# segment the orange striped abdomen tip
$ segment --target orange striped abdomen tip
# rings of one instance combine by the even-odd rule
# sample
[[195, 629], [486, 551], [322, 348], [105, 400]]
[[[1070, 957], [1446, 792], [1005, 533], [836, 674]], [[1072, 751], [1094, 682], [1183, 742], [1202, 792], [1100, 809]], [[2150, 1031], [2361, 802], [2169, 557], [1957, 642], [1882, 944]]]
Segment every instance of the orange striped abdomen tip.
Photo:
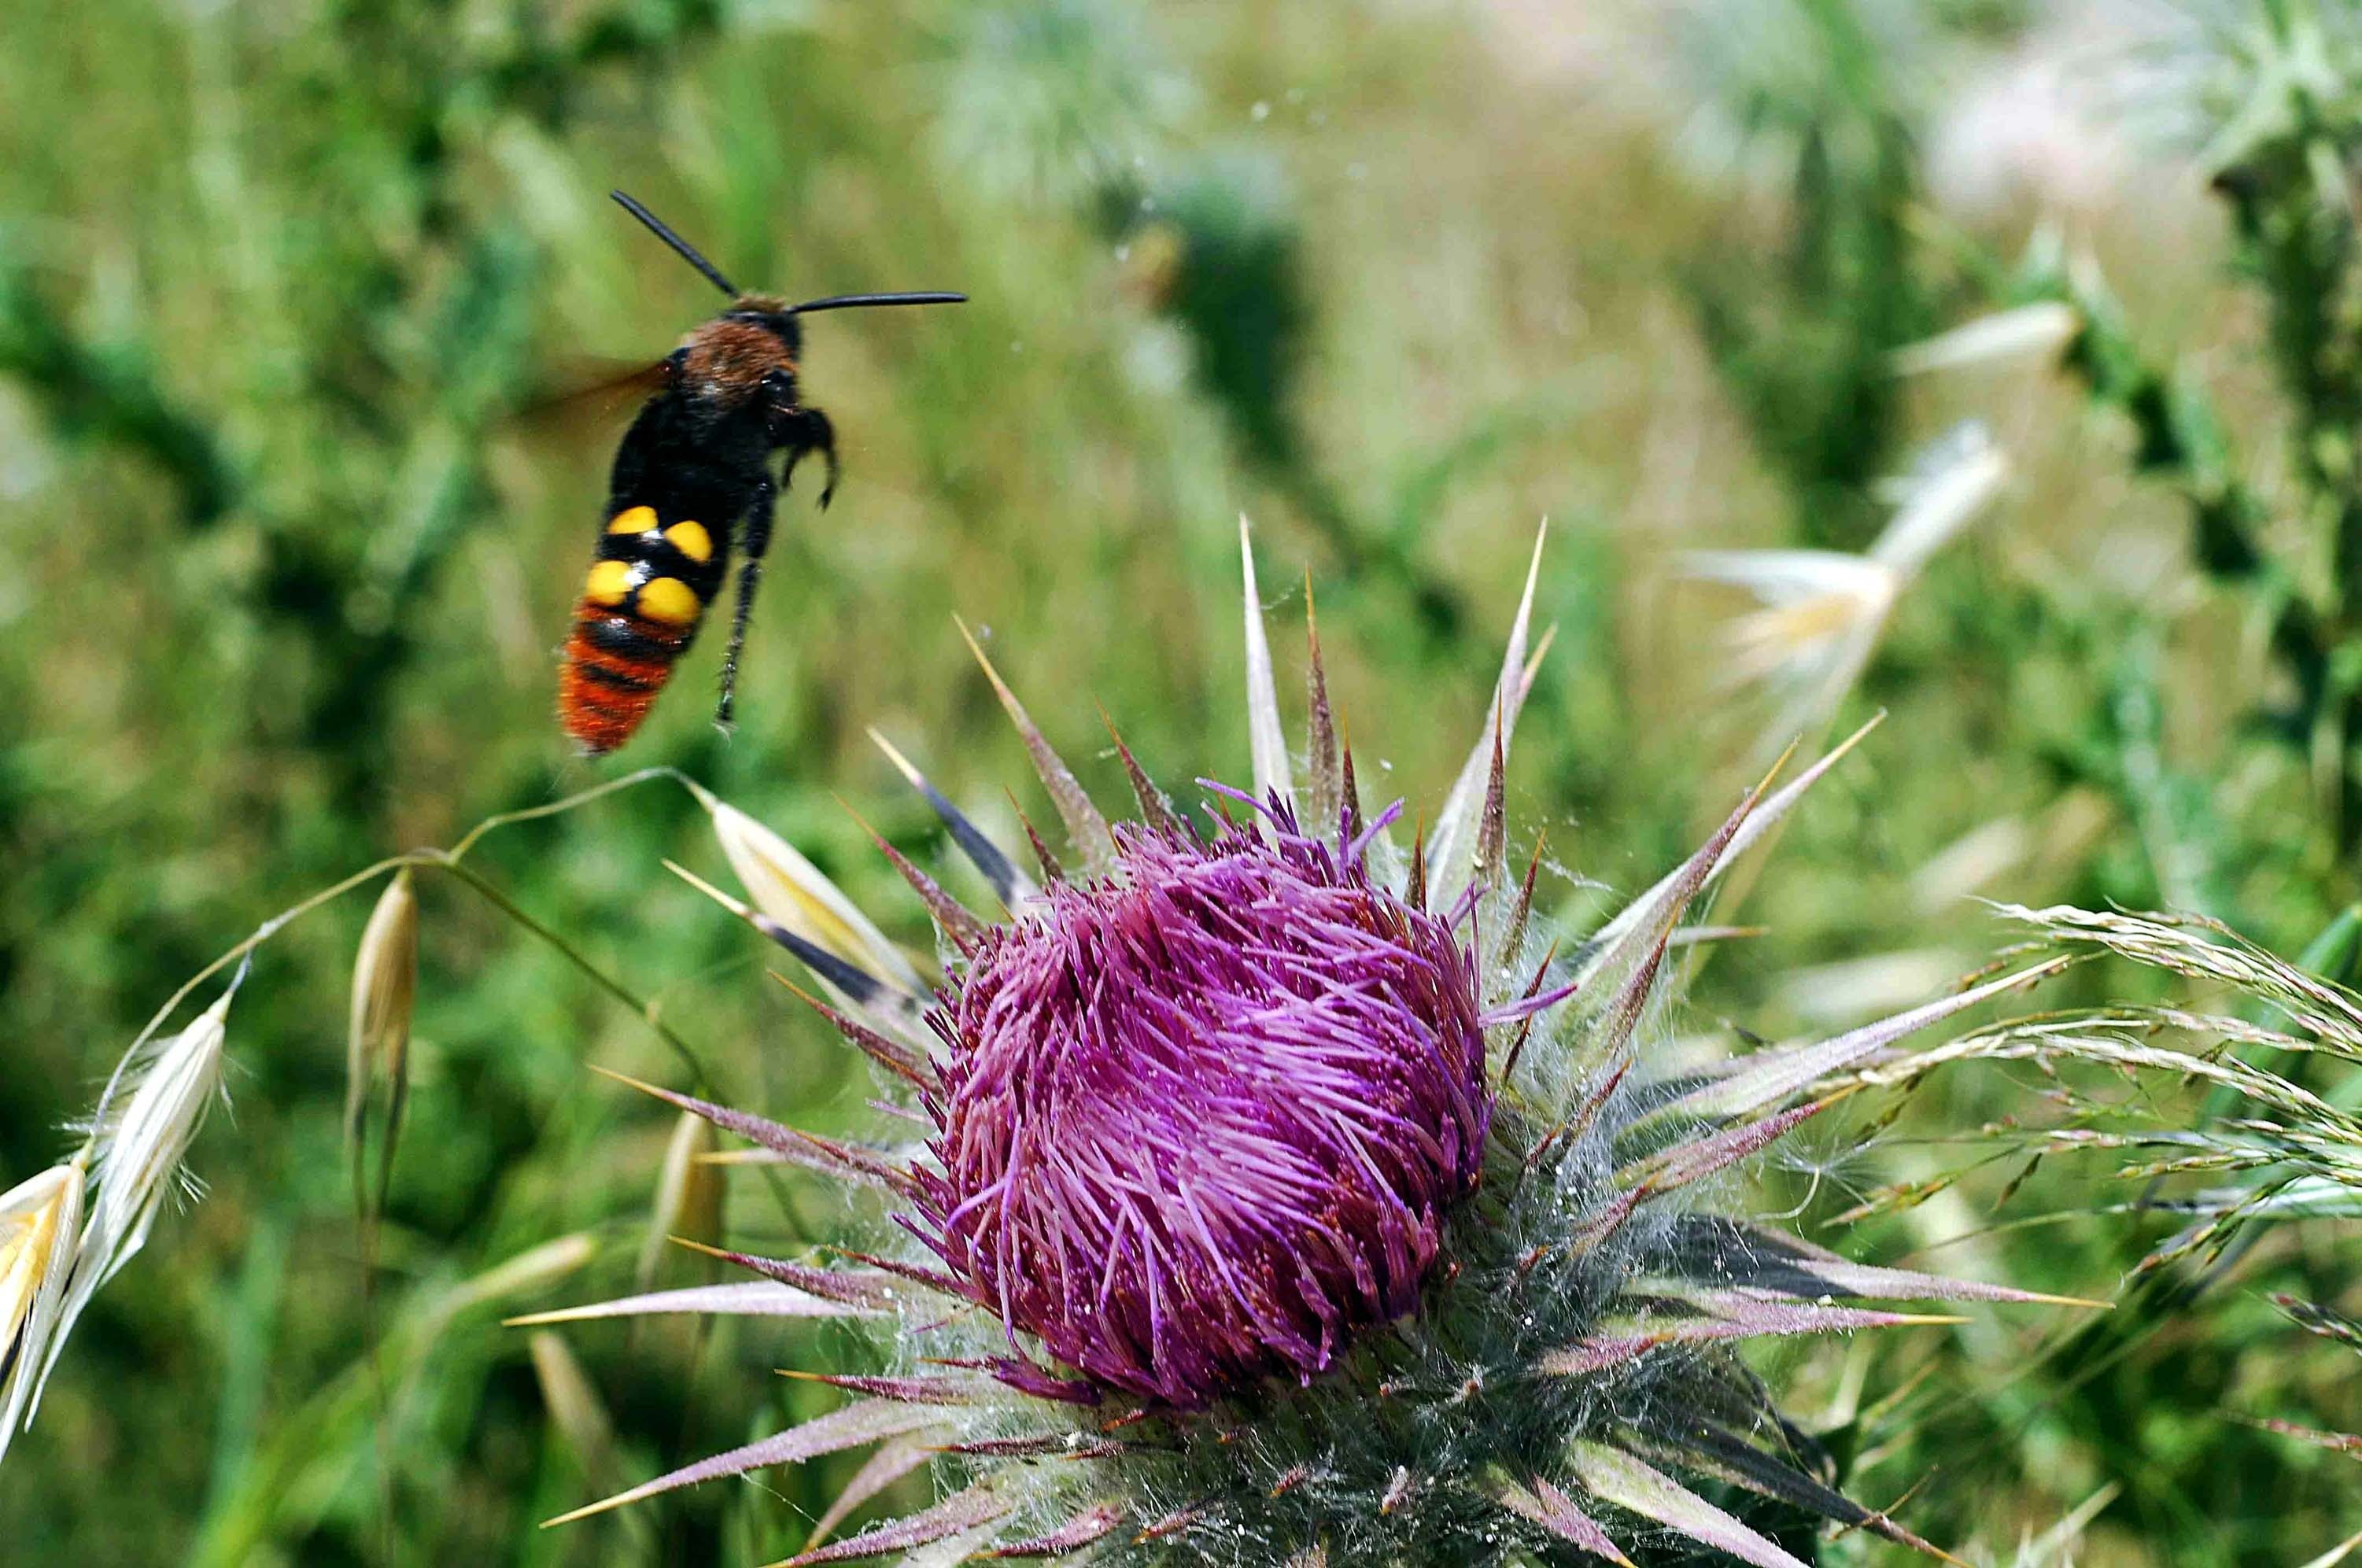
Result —
[[580, 607], [564, 652], [557, 706], [561, 723], [587, 756], [602, 756], [622, 746], [636, 731], [667, 682], [686, 639], [679, 630], [635, 616], [619, 616], [587, 602]]

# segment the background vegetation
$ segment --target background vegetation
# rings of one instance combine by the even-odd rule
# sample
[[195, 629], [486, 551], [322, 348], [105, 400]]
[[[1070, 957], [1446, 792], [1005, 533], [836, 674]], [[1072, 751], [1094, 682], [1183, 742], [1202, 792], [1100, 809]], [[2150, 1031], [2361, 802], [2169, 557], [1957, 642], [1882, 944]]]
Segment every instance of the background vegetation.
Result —
[[[1312, 572], [1338, 698], [1378, 787], [1431, 798], [1464, 750], [1538, 516], [1552, 519], [1540, 603], [1560, 634], [1520, 737], [1517, 815], [1547, 832], [1563, 914], [1645, 885], [1726, 808], [1775, 713], [1720, 634], [1741, 601], [1683, 579], [1685, 549], [1869, 545], [1916, 451], [1963, 419], [1983, 420], [2012, 473], [1997, 500], [1908, 580], [1839, 716], [1892, 715], [1794, 826], [1744, 907], [1768, 932], [1703, 970], [1694, 1021], [1777, 1035], [1850, 1021], [1969, 971], [2010, 933], [1969, 896], [2196, 909], [2332, 972], [2352, 962], [2362, 585], [2354, 19], [2345, 6], [1730, 0], [1691, 7], [1390, 3], [1134, 8], [1111, 0], [315, 0], [10, 7], [0, 58], [0, 1180], [44, 1166], [113, 1057], [172, 988], [279, 907], [372, 859], [647, 764], [672, 764], [785, 833], [908, 937], [921, 920], [835, 795], [924, 860], [934, 836], [863, 734], [877, 724], [980, 815], [1006, 823], [1023, 761], [951, 624], [964, 613], [1067, 753], [1113, 786], [1093, 700], [1164, 779], [1242, 773], [1234, 517], [1250, 513], [1277, 607]], [[585, 1066], [674, 1073], [648, 1024], [455, 883], [427, 879], [414, 1087], [369, 1289], [340, 1140], [346, 985], [366, 905], [336, 905], [275, 942], [232, 1016], [233, 1104], [195, 1154], [209, 1188], [97, 1302], [0, 1483], [10, 1562], [763, 1562], [795, 1545], [844, 1470], [821, 1466], [545, 1536], [533, 1519], [822, 1403], [769, 1375], [799, 1330], [715, 1338], [604, 1328], [537, 1342], [498, 1318], [629, 1279], [671, 1123]], [[2362, 1469], [2262, 1423], [2362, 1428], [2351, 1351], [2291, 1327], [2269, 1292], [2356, 1309], [2353, 1210], [2253, 1233], [2216, 1265], [2135, 1287], [2099, 1325], [2021, 1311], [1783, 1364], [1863, 1496], [1974, 1561], [2289, 1564], [2362, 1529]], [[730, 742], [707, 723], [708, 647], [620, 765], [571, 760], [550, 719], [554, 648], [590, 546], [617, 421], [526, 413], [596, 360], [654, 358], [713, 305], [703, 285], [605, 203], [610, 185], [639, 193], [739, 277], [795, 293], [956, 286], [969, 306], [816, 321], [807, 385], [844, 435], [845, 488], [826, 517], [789, 502]], [[490, 837], [472, 863], [691, 1038], [738, 1101], [815, 1128], [860, 1123], [866, 1079], [764, 973], [766, 954], [660, 867], [721, 867], [694, 801], [660, 781]], [[1830, 1240], [2046, 1290], [2104, 1297], [2175, 1226], [2096, 1163], [1999, 1161]], [[2040, 1111], [2044, 1077], [1970, 1066], [1810, 1147], [1766, 1199], [1819, 1218], [1977, 1158], [1987, 1124]], [[2021, 306], [2025, 352], [1908, 375], [1932, 334]], [[820, 1190], [733, 1188], [737, 1234], [827, 1229]], [[2211, 1110], [2169, 1082], [2137, 1104], [2189, 1124]], [[1811, 669], [1809, 638], [1750, 646]], [[2097, 971], [2092, 996], [2154, 983]]]

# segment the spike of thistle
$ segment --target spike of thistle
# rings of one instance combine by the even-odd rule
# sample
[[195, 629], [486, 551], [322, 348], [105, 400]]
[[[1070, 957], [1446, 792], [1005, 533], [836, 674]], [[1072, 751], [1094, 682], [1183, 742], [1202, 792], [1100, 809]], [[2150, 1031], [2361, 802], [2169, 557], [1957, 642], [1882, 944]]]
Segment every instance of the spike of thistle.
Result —
[[1036, 892], [1030, 882], [974, 823], [954, 806], [882, 734], [873, 727], [866, 732], [913, 790], [918, 791], [945, 825], [955, 845], [995, 891], [1006, 909], [1013, 911]]
[[1111, 1535], [1125, 1518], [1121, 1507], [1104, 1503], [1087, 1508], [1055, 1529], [1025, 1540], [1003, 1546], [986, 1554], [994, 1560], [1055, 1557], [1082, 1550]]
[[1505, 967], [1513, 967], [1521, 957], [1530, 920], [1539, 872], [1544, 857], [1546, 835], [1538, 835], [1510, 918], [1498, 961]]
[[987, 1485], [979, 1483], [922, 1511], [881, 1524], [835, 1545], [813, 1549], [774, 1564], [770, 1568], [810, 1568], [819, 1564], [885, 1555], [962, 1536], [1006, 1517], [1013, 1507]]
[[1111, 865], [1116, 850], [1108, 823], [1090, 800], [1069, 767], [1055, 752], [988, 657], [965, 621], [958, 622], [959, 630], [1020, 735], [1045, 790], [1049, 793], [1088, 872], [1102, 876]]
[[908, 1474], [925, 1467], [933, 1456], [923, 1430], [889, 1441], [879, 1448], [843, 1488], [817, 1521], [803, 1548], [808, 1551], [822, 1545], [837, 1527], [856, 1509]]
[[1493, 734], [1493, 755], [1485, 791], [1485, 800], [1471, 878], [1480, 892], [1490, 893], [1497, 882], [1506, 858], [1506, 810], [1505, 745], [1503, 728], [1497, 712]]
[[873, 1151], [864, 1150], [791, 1129], [774, 1121], [653, 1085], [592, 1064], [590, 1070], [711, 1121], [723, 1130], [745, 1138], [793, 1162], [827, 1174], [899, 1186], [906, 1179], [903, 1173]]
[[1409, 865], [1409, 882], [1406, 896], [1407, 904], [1415, 911], [1425, 911], [1428, 906], [1427, 856], [1426, 853], [1427, 833], [1425, 818], [1422, 813], [1416, 823], [1412, 851]]
[[517, 1316], [502, 1320], [504, 1326], [530, 1326], [623, 1317], [677, 1315], [822, 1318], [888, 1316], [890, 1309], [833, 1300], [768, 1279], [693, 1286], [640, 1294], [601, 1302]]
[[918, 1088], [933, 1088], [936, 1078], [925, 1059], [909, 1048], [868, 1028], [799, 987], [783, 976], [773, 977], [800, 1000], [806, 1003], [845, 1039], [888, 1071]]
[[890, 1309], [898, 1297], [894, 1278], [884, 1271], [862, 1272], [823, 1268], [741, 1253], [677, 1237], [671, 1239], [675, 1244], [700, 1254], [728, 1263], [823, 1300], [860, 1309]]
[[1582, 1511], [1565, 1493], [1546, 1479], [1534, 1476], [1527, 1486], [1503, 1482], [1495, 1495], [1505, 1507], [1545, 1530], [1622, 1568], [1634, 1568], [1634, 1564], [1604, 1529]]
[[[1811, 788], [1883, 721], [1882, 713], [1874, 716], [1792, 781], [1749, 812], [1744, 823], [1717, 845], [1701, 878], [1691, 884], [1688, 898], [1713, 883], [1725, 868], [1737, 860], [1776, 826]], [[1691, 878], [1697, 862], [1694, 856], [1628, 904], [1593, 936], [1587, 944], [1600, 963], [1629, 936], [1634, 927], [1658, 914], [1665, 899]], [[1788, 754], [1783, 752], [1766, 777], [1776, 777]]]
[[839, 797], [838, 801], [924, 904], [940, 934], [960, 951], [968, 953], [980, 941], [987, 928], [984, 922], [877, 831], [848, 803]]
[[[1429, 869], [1443, 899], [1455, 898], [1466, 880], [1474, 825], [1494, 736], [1481, 735], [1465, 760], [1437, 817]], [[1539, 525], [1521, 598], [1507, 643], [1489, 712], [1498, 727], [1500, 744], [1506, 753], [1535, 670], [1529, 663], [1528, 639], [1548, 525], [1546, 519]]]
[[1273, 663], [1265, 631], [1254, 569], [1248, 520], [1242, 513], [1238, 521], [1243, 594], [1247, 707], [1253, 792], [1256, 801], [1293, 805], [1293, 789], [1285, 734], [1278, 708]]
[[791, 1380], [818, 1383], [835, 1388], [899, 1402], [951, 1407], [975, 1405], [992, 1397], [995, 1386], [989, 1379], [951, 1375], [888, 1376], [819, 1373], [791, 1368], [780, 1368], [778, 1374]]
[[1065, 868], [1013, 798], [1010, 801], [1034, 856], [1044, 886], [1063, 885], [1066, 879]]
[[1308, 569], [1304, 581], [1308, 653], [1308, 751], [1307, 820], [1319, 834], [1337, 821], [1341, 793], [1337, 734], [1321, 654], [1312, 584]]
[[1102, 707], [1098, 713], [1117, 750], [1142, 813], [1142, 820], [1154, 833], [1179, 839], [1187, 836], [1187, 827], [1162, 790], [1151, 780], [1119, 732], [1112, 719]]
[[[1541, 1010], [1537, 1009], [1524, 1013], [1518, 1021], [1518, 1032], [1505, 1056], [1500, 1072], [1500, 1081], [1505, 1085], [1513, 1081], [1518, 1061], [1532, 1032], [1535, 1021]], [[1524, 999], [1530, 1001], [1540, 995], [1543, 982], [1557, 956], [1558, 947], [1554, 944], [1536, 969], [1524, 993]]]
[[674, 1471], [627, 1490], [544, 1521], [544, 1528], [551, 1528], [590, 1517], [665, 1491], [785, 1463], [797, 1463], [917, 1430], [941, 1420], [945, 1412], [876, 1400], [855, 1404], [778, 1434]]
[[1572, 1461], [1577, 1476], [1591, 1496], [1651, 1520], [1704, 1546], [1728, 1553], [1760, 1568], [1807, 1568], [1800, 1561], [1764, 1536], [1635, 1456], [1602, 1442], [1582, 1441], [1573, 1445]]
[[1341, 833], [1342, 839], [1349, 843], [1358, 839], [1363, 831], [1362, 812], [1352, 754], [1350, 744], [1342, 748], [1341, 774]]

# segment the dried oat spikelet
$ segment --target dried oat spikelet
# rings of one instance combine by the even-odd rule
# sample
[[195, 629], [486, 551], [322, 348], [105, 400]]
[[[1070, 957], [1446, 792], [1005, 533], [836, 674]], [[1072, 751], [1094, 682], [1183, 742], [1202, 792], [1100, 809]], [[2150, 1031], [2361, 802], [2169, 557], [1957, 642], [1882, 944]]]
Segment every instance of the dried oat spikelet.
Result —
[[227, 1010], [237, 988], [235, 981], [210, 1008], [181, 1032], [138, 1047], [123, 1059], [101, 1097], [83, 1154], [89, 1173], [88, 1210], [22, 1418], [28, 1423], [38, 1409], [40, 1392], [75, 1323], [97, 1290], [140, 1252], [165, 1201], [177, 1193], [202, 1190], [185, 1169], [186, 1154], [216, 1100], [226, 1099], [223, 1087]]
[[2072, 305], [2061, 301], [2041, 301], [1990, 313], [1925, 340], [1893, 350], [1887, 362], [1897, 375], [1921, 375], [2029, 359], [2054, 357], [2064, 350], [2084, 326], [2081, 314]]
[[724, 900], [753, 925], [794, 952], [819, 955], [815, 967], [824, 988], [841, 1003], [900, 1022], [914, 1021], [926, 988], [910, 960], [840, 889], [797, 849], [757, 820], [692, 783], [690, 787], [707, 812], [717, 841], [753, 907]]
[[712, 1121], [684, 1110], [677, 1120], [660, 1170], [649, 1226], [634, 1269], [637, 1289], [649, 1289], [666, 1255], [679, 1250], [671, 1244], [677, 1239], [716, 1245], [722, 1239], [724, 1191], [721, 1170], [712, 1158], [719, 1149], [719, 1136]]
[[1898, 602], [1935, 554], [1979, 516], [1998, 494], [2010, 471], [2006, 456], [1981, 426], [1968, 424], [1941, 438], [1923, 454], [1917, 470], [1895, 487], [1900, 502], [1891, 522], [1864, 554], [1794, 548], [1690, 552], [1683, 559], [1687, 576], [1741, 588], [1758, 599], [1759, 607], [1734, 619], [1725, 636], [1728, 684], [1761, 686], [1773, 701], [1773, 712], [1756, 749], [1759, 766], [1791, 744], [1817, 742], [1871, 658]]
[[4, 1455], [36, 1392], [50, 1343], [58, 1337], [66, 1285], [77, 1257], [86, 1185], [86, 1149], [70, 1160], [25, 1181], [0, 1197], [0, 1457]]
[[[348, 1042], [348, 1091], [345, 1113], [345, 1133], [356, 1195], [370, 1213], [381, 1210], [405, 1108], [409, 1080], [409, 1051], [418, 978], [419, 911], [411, 868], [403, 867], [389, 880], [363, 931], [354, 966]], [[378, 1105], [378, 1174], [373, 1192], [367, 1188], [364, 1165], [372, 1107]]]
[[553, 1332], [543, 1329], [528, 1336], [528, 1353], [544, 1403], [556, 1428], [573, 1451], [587, 1474], [598, 1478], [610, 1467], [615, 1434], [611, 1418], [583, 1369], [563, 1340]]

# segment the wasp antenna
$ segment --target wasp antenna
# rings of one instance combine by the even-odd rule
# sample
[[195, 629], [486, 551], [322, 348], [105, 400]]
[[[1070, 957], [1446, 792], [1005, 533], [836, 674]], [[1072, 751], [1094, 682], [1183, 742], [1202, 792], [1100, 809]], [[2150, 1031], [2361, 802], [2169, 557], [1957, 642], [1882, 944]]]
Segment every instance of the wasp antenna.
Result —
[[720, 271], [695, 248], [636, 200], [620, 190], [611, 191], [611, 197], [724, 293], [734, 299], [739, 292]]
[[790, 306], [790, 314], [808, 314], [838, 309], [877, 306], [941, 304], [966, 303], [967, 295], [952, 292], [915, 292], [910, 293], [853, 294], [828, 296]]

